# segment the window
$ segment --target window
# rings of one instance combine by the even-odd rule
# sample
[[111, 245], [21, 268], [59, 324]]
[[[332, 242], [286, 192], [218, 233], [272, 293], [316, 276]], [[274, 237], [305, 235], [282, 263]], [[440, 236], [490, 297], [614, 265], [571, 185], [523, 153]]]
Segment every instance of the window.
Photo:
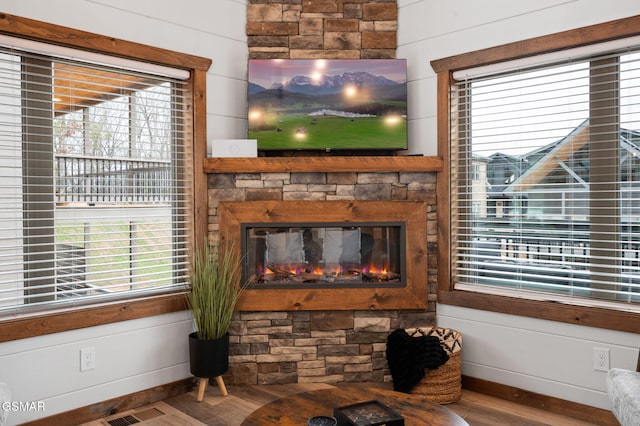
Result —
[[[204, 143], [193, 145], [205, 135], [203, 107], [204, 91], [204, 74], [212, 61], [108, 38], [12, 16], [15, 26], [41, 35], [63, 30], [76, 45], [60, 46], [29, 39], [0, 36], [0, 178], [4, 189], [0, 202], [0, 239], [0, 327], [6, 340], [167, 312], [185, 307], [179, 293], [187, 279], [187, 254], [197, 234], [207, 226], [195, 212], [202, 210], [205, 175], [193, 173], [195, 157], [204, 154]], [[81, 306], [102, 311], [108, 318], [97, 319], [82, 313]], [[53, 315], [57, 316], [48, 325], [36, 315]], [[129, 58], [113, 57], [123, 51], [129, 52]], [[101, 45], [108, 56], [93, 52]], [[76, 48], [90, 47], [92, 52]]]
[[3, 125], [2, 187], [11, 188], [11, 195], [0, 200], [0, 211], [5, 211], [2, 252], [0, 259], [0, 312], [38, 308], [55, 304], [116, 297], [136, 293], [171, 289], [184, 284], [188, 221], [188, 182], [183, 178], [184, 156], [182, 121], [185, 111], [184, 83], [179, 80], [80, 63], [3, 49], [0, 55], [0, 121]]
[[[448, 78], [447, 93], [440, 93], [441, 113], [447, 112], [448, 130], [441, 133], [440, 148], [447, 153], [448, 174], [444, 182], [449, 200], [446, 218], [439, 198], [440, 217], [448, 222], [450, 284], [440, 284], [444, 301], [456, 299], [455, 293], [466, 293], [465, 305], [478, 306], [477, 300], [490, 301], [492, 296], [514, 299], [535, 301], [578, 306], [594, 306], [631, 312], [640, 310], [640, 162], [640, 39], [620, 38], [615, 41], [544, 55], [540, 51], [528, 58], [499, 62], [491, 65], [467, 63], [467, 68], [445, 68], [454, 58], [434, 62], [434, 69]], [[525, 315], [538, 316], [541, 304], [531, 305]], [[547, 41], [570, 39], [570, 33], [546, 37]], [[516, 313], [518, 308], [498, 308], [494, 310]], [[562, 317], [556, 313], [546, 315], [551, 319]]]
[[[458, 173], [452, 178], [452, 201], [459, 214], [453, 224], [453, 239], [466, 242], [454, 251], [457, 286], [469, 285], [568, 296], [600, 298], [632, 303], [640, 301], [640, 211], [636, 193], [639, 187], [640, 164], [637, 157], [640, 146], [640, 126], [638, 90], [640, 86], [640, 53], [623, 54], [611, 53], [577, 61], [569, 65], [562, 63], [501, 75], [466, 79], [455, 84], [456, 96], [465, 107], [464, 118], [471, 124], [454, 142], [459, 152], [486, 160], [487, 176], [486, 209], [481, 213], [473, 208], [474, 171], [479, 163], [472, 164], [468, 177]], [[598, 106], [600, 96], [606, 99], [606, 106]]]

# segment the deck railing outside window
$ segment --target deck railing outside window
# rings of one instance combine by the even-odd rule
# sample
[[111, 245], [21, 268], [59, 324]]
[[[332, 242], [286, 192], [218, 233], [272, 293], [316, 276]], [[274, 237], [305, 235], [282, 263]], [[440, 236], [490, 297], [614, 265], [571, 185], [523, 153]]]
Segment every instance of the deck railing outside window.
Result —
[[104, 204], [124, 203], [128, 204], [143, 203], [169, 203], [171, 199], [171, 184], [170, 161], [135, 160], [127, 159], [113, 159], [76, 155], [56, 155], [56, 201], [59, 206], [68, 203]]

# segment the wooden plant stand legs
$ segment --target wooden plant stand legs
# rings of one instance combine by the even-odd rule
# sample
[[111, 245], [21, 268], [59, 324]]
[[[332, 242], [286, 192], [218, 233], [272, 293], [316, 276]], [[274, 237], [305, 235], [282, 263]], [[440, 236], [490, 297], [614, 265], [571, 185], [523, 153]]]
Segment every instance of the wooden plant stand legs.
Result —
[[228, 394], [226, 387], [224, 383], [223, 378], [222, 376], [218, 376], [216, 377], [215, 378], [216, 382], [222, 395], [223, 396], [227, 396]]
[[[203, 400], [205, 390], [208, 384], [209, 378], [199, 378], [199, 388], [198, 390], [197, 401], [200, 402]], [[223, 397], [228, 395], [226, 387], [223, 380], [222, 376], [216, 376], [215, 379], [218, 386]]]

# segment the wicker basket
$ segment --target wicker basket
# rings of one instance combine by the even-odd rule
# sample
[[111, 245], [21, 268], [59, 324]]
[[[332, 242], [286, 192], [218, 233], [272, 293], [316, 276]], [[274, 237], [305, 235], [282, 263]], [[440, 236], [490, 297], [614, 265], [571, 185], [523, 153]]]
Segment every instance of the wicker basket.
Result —
[[420, 327], [418, 328], [409, 328], [405, 330], [409, 335], [414, 336], [420, 335], [429, 336], [437, 336], [440, 340], [442, 346], [449, 356], [449, 360], [447, 362], [436, 369], [426, 369], [424, 378], [413, 387], [410, 393], [422, 395], [434, 403], [443, 404], [447, 404], [455, 402], [460, 399], [462, 394], [461, 373], [461, 355], [462, 335], [457, 331], [452, 329], [437, 327]]

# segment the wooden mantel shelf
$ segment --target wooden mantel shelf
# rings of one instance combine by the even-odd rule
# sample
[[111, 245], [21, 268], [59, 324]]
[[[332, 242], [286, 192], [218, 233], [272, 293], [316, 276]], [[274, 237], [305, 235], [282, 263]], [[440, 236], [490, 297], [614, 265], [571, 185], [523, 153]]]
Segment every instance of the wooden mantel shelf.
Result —
[[204, 173], [223, 173], [298, 172], [431, 172], [438, 172], [443, 170], [443, 162], [441, 158], [436, 156], [342, 156], [308, 157], [298, 156], [294, 157], [270, 157], [248, 158], [205, 158], [203, 162]]

